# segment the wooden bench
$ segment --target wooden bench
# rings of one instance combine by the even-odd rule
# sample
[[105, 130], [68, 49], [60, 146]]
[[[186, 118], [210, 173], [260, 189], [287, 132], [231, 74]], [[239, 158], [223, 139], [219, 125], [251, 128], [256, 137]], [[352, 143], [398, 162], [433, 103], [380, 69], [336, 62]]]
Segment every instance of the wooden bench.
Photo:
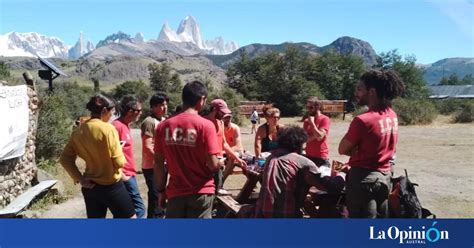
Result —
[[345, 118], [346, 110], [346, 106], [347, 100], [320, 100], [321, 106], [322, 104], [321, 111], [323, 113], [342, 113], [343, 115], [343, 121]]
[[228, 212], [226, 215], [226, 217], [231, 217], [229, 216], [235, 217], [240, 210], [240, 209], [242, 206], [242, 205], [229, 195], [224, 195], [226, 196], [217, 196], [218, 203], [219, 202]]
[[247, 117], [250, 117], [253, 111], [254, 106], [255, 107], [260, 117], [264, 116], [263, 115], [263, 109], [266, 105], [270, 106], [272, 105], [268, 104], [264, 101], [241, 101], [239, 104], [239, 114], [243, 115]]
[[46, 180], [48, 181], [43, 181], [33, 187], [30, 188], [25, 192], [19, 196], [8, 205], [4, 208], [0, 210], [0, 217], [5, 218], [10, 218], [15, 217], [29, 205], [33, 200], [37, 196], [43, 192], [48, 190], [57, 183], [57, 180]]

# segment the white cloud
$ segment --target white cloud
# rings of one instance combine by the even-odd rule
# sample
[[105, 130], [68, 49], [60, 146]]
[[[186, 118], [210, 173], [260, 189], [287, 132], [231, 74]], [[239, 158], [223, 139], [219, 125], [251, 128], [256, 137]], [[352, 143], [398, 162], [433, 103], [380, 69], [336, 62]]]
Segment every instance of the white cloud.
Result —
[[446, 16], [452, 21], [453, 21], [460, 31], [469, 38], [474, 41], [474, 6], [474, 0], [426, 0], [430, 3], [434, 5]]

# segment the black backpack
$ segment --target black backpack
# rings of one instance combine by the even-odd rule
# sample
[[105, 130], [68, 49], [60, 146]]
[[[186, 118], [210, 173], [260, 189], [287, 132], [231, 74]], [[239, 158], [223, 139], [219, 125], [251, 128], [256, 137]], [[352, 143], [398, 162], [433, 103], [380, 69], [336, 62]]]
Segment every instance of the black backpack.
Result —
[[392, 190], [389, 196], [389, 203], [390, 217], [395, 218], [426, 218], [431, 216], [436, 219], [436, 215], [432, 214], [429, 210], [422, 207], [420, 202], [416, 194], [415, 187], [419, 185], [411, 182], [408, 177], [407, 171], [405, 169], [405, 176], [401, 176], [396, 178], [392, 178]]

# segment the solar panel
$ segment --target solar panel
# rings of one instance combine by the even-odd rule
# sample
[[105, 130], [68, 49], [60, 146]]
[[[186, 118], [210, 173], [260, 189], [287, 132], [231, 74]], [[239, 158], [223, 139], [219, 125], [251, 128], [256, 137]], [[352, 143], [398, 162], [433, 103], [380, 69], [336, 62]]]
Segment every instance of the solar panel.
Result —
[[38, 60], [39, 58], [41, 64], [49, 69], [50, 69], [56, 73], [56, 74], [68, 77], [68, 75], [66, 74], [58, 68], [52, 63], [44, 58], [38, 57]]

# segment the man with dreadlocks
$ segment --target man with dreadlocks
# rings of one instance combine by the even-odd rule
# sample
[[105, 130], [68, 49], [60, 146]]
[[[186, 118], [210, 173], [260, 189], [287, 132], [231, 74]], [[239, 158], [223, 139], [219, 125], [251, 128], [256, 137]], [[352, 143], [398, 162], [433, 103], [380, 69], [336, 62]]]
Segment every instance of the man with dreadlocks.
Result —
[[392, 70], [372, 70], [362, 75], [356, 89], [356, 99], [359, 105], [368, 105], [368, 111], [354, 118], [347, 133], [339, 143], [339, 154], [351, 156], [348, 163], [351, 167], [348, 175], [346, 189], [346, 201], [350, 218], [365, 218], [388, 217], [388, 198], [391, 188], [390, 175], [391, 166], [390, 162], [395, 152], [398, 136], [398, 123], [397, 114], [391, 109], [391, 101], [404, 91], [404, 84], [397, 73]]

